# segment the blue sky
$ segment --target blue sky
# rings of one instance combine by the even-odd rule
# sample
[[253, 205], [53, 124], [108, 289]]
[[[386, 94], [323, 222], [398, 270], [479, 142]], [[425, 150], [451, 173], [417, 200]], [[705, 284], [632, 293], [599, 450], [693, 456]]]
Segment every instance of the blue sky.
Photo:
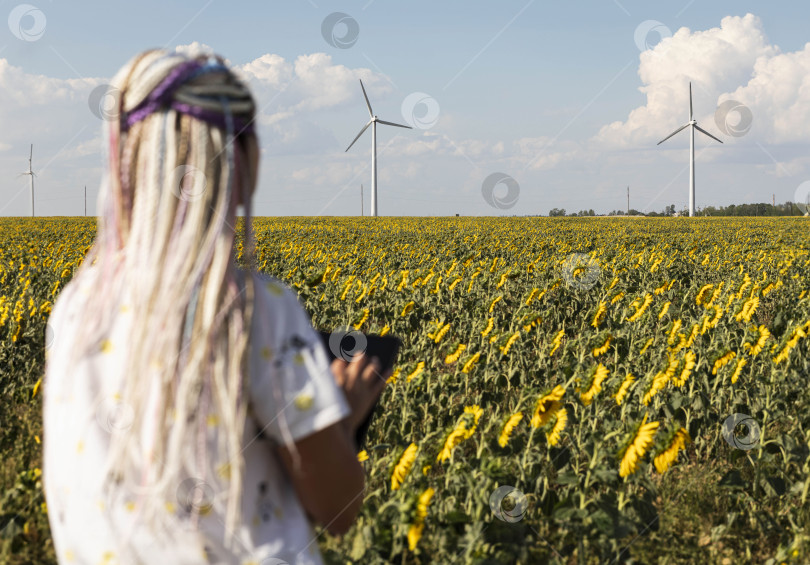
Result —
[[[810, 84], [810, 35], [806, 28], [810, 6], [777, 6], [756, 2], [527, 2], [327, 2], [323, 0], [275, 2], [82, 2], [81, 7], [45, 0], [31, 3], [45, 18], [34, 42], [17, 38], [8, 24], [0, 30], [0, 215], [29, 215], [30, 209], [26, 178], [17, 176], [27, 165], [28, 143], [35, 143], [37, 215], [82, 215], [84, 185], [88, 186], [88, 213], [94, 213], [101, 168], [100, 123], [86, 103], [91, 89], [106, 82], [132, 55], [148, 47], [208, 46], [244, 71], [264, 112], [259, 131], [263, 147], [260, 184], [255, 199], [257, 215], [358, 215], [360, 183], [364, 184], [368, 212], [370, 136], [367, 132], [347, 154], [343, 151], [367, 120], [357, 78], [363, 78], [378, 117], [399, 123], [417, 118], [429, 107], [419, 106], [409, 115], [403, 104], [413, 92], [429, 97], [437, 118], [412, 130], [378, 128], [379, 208], [380, 215], [480, 215], [547, 214], [552, 207], [603, 212], [626, 207], [625, 186], [631, 186], [631, 207], [658, 211], [668, 204], [684, 207], [687, 201], [688, 134], [684, 132], [657, 148], [656, 142], [687, 121], [688, 83], [692, 79], [697, 123], [725, 143], [696, 138], [697, 206], [795, 199], [799, 185], [810, 178]], [[322, 34], [322, 21], [334, 11], [348, 14], [360, 27], [356, 42], [345, 50], [329, 45]], [[515, 205], [498, 209], [487, 203], [481, 192], [484, 179], [497, 172], [513, 177], [521, 189]], [[733, 99], [751, 110], [754, 122], [743, 135], [722, 134], [715, 119], [719, 103]], [[652, 19], [670, 37], [661, 41], [654, 30], [640, 47], [636, 32]], [[19, 1], [0, 2], [0, 13], [13, 17]], [[30, 14], [20, 25], [28, 30], [37, 23]]]

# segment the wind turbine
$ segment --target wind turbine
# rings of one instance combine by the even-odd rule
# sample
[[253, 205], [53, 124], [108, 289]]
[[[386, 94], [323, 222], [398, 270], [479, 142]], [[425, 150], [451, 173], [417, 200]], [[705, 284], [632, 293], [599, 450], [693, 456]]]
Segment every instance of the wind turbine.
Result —
[[30, 175], [30, 184], [31, 206], [31, 215], [33, 218], [35, 214], [34, 207], [34, 178], [35, 174], [32, 170], [32, 159], [33, 145], [32, 143], [30, 148], [29, 163], [29, 167], [28, 171], [20, 174], [25, 175]]
[[689, 195], [689, 216], [692, 217], [695, 215], [695, 165], [694, 142], [694, 133], [695, 129], [723, 144], [723, 142], [703, 129], [698, 126], [696, 120], [693, 119], [692, 97], [691, 82], [689, 84], [689, 122], [676, 130], [657, 144], [659, 145], [684, 129], [691, 126], [690, 131], [690, 160]]
[[409, 126], [399, 124], [378, 119], [373, 113], [370, 103], [363, 85], [362, 80], [360, 80], [361, 87], [369, 113], [370, 119], [347, 148], [346, 152], [352, 147], [369, 126], [372, 126], [372, 155], [371, 159], [372, 175], [371, 204], [371, 216], [377, 216], [377, 178], [376, 155], [376, 127], [377, 123], [410, 129], [413, 129]]

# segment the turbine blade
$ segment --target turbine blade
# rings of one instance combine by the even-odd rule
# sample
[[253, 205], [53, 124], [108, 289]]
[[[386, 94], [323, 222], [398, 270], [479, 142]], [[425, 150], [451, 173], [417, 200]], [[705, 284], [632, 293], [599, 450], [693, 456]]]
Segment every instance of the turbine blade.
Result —
[[690, 106], [689, 115], [689, 121], [693, 120], [693, 115], [692, 96], [691, 82], [690, 80], [689, 87], [689, 102]]
[[403, 125], [391, 122], [381, 120], [377, 120], [378, 122], [379, 123], [403, 128], [412, 129], [412, 127], [411, 126]]
[[372, 123], [372, 121], [369, 121], [360, 131], [345, 151], [346, 152], [348, 151]]
[[694, 127], [699, 131], [712, 138], [721, 143], [723, 143], [721, 140], [706, 131], [695, 124]]
[[685, 124], [676, 130], [658, 143], [657, 145], [659, 145], [679, 132], [689, 126], [689, 124]]
[[370, 103], [363, 85], [362, 80], [360, 80], [361, 87], [370, 116], [371, 117], [373, 117], [373, 112]]

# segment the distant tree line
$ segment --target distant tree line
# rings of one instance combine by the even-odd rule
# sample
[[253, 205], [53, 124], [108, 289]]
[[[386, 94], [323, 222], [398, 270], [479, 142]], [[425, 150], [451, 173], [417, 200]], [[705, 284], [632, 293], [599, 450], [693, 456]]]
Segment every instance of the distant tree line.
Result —
[[[768, 203], [744, 204], [715, 207], [711, 206], [696, 209], [696, 216], [801, 216], [805, 215], [804, 211], [797, 205], [789, 201], [784, 203], [775, 205]], [[650, 217], [673, 216], [688, 216], [688, 208], [677, 211], [675, 205], [667, 205], [662, 212], [651, 211], [646, 213], [633, 209], [628, 211], [620, 210], [613, 210], [606, 215], [610, 216], [646, 216]], [[571, 217], [592, 216], [596, 215], [593, 209], [567, 213], [564, 208], [552, 208], [549, 212], [549, 217], [560, 217], [567, 216]]]
[[550, 210], [549, 215], [550, 217], [563, 216], [596, 216], [596, 215], [593, 209], [585, 210], [578, 211], [580, 212], [567, 214], [565, 209], [554, 208]]

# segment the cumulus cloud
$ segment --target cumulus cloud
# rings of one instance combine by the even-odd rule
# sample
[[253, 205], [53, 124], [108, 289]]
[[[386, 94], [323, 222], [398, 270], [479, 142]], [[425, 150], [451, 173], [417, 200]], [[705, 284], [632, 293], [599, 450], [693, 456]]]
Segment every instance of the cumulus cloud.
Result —
[[[703, 31], [692, 31], [684, 27], [640, 55], [639, 76], [643, 84], [640, 90], [647, 96], [646, 104], [631, 111], [626, 120], [606, 124], [591, 140], [596, 146], [607, 148], [650, 148], [687, 120], [689, 99], [688, 82], [692, 82], [695, 117], [703, 128], [727, 142], [735, 140], [733, 136], [723, 136], [715, 122], [715, 111], [719, 104], [727, 100], [735, 100], [750, 108], [753, 118], [750, 132], [758, 140], [772, 144], [810, 141], [810, 42], [798, 52], [783, 53], [768, 41], [759, 18], [750, 14], [741, 17], [731, 16], [722, 19], [720, 26]], [[737, 112], [728, 116], [730, 126], [741, 117]]]
[[[215, 54], [215, 50], [207, 44], [195, 41], [190, 44], [184, 45], [179, 45], [175, 47], [175, 51], [185, 54], [189, 56], [207, 55], [209, 56]], [[231, 64], [230, 60], [225, 59], [226, 63]]]
[[287, 119], [294, 118], [306, 113], [346, 106], [353, 102], [359, 102], [362, 97], [358, 79], [363, 79], [366, 91], [380, 97], [392, 93], [392, 88], [385, 78], [365, 68], [351, 69], [343, 65], [333, 63], [330, 55], [322, 53], [298, 56], [292, 63], [277, 54], [266, 54], [236, 69], [250, 83], [260, 107], [264, 108], [264, 123], [272, 124]]
[[806, 43], [802, 50], [790, 53], [781, 53], [774, 56], [758, 58], [754, 65], [752, 78], [744, 85], [730, 93], [719, 96], [719, 102], [730, 99], [739, 101], [750, 108], [758, 134], [768, 143], [790, 143], [810, 141], [810, 43]]
[[85, 124], [92, 123], [95, 119], [90, 112], [87, 101], [92, 89], [103, 82], [99, 79], [63, 79], [27, 73], [21, 68], [13, 65], [7, 60], [0, 57], [0, 128], [3, 132], [4, 142], [13, 145], [32, 141], [30, 132], [37, 132], [37, 137], [45, 137], [49, 139], [64, 132], [76, 133]]
[[99, 82], [95, 79], [62, 79], [27, 73], [22, 68], [13, 66], [5, 58], [0, 58], [0, 107], [7, 112], [40, 105], [63, 105], [86, 101], [85, 93]]

